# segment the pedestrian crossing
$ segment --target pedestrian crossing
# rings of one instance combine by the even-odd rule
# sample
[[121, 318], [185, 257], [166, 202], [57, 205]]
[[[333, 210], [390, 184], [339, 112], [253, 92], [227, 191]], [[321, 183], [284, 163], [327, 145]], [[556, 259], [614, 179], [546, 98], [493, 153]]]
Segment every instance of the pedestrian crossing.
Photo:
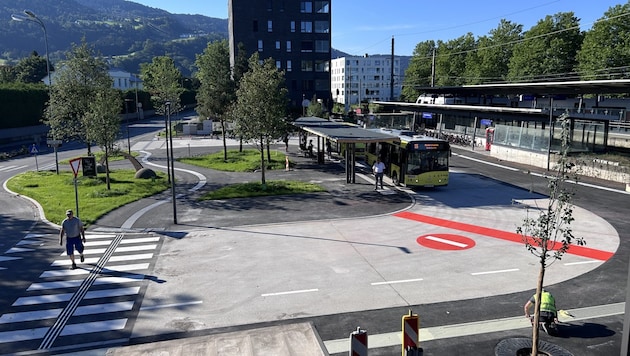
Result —
[[9, 172], [26, 169], [29, 166], [25, 165], [0, 165], [0, 172]]
[[[134, 318], [140, 308], [141, 297], [153, 276], [147, 276], [154, 262], [154, 258], [161, 245], [161, 237], [149, 234], [133, 233], [87, 233], [83, 263], [77, 263], [78, 269], [70, 269], [71, 263], [65, 252], [58, 255], [53, 260], [25, 290], [18, 292], [10, 305], [3, 308], [4, 313], [0, 317], [0, 354], [37, 351], [42, 352], [106, 343], [121, 342], [129, 338]], [[25, 263], [40, 244], [58, 243], [58, 234], [30, 234], [10, 249], [13, 259], [0, 259], [0, 265], [10, 270], [12, 264]]]

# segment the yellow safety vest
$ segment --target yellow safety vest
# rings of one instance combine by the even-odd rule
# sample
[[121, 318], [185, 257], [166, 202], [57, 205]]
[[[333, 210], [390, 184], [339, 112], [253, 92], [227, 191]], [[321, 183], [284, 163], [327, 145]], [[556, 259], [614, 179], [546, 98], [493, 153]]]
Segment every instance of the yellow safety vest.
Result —
[[551, 293], [547, 292], [542, 292], [541, 297], [542, 302], [541, 303], [540, 307], [540, 311], [543, 311], [555, 313], [557, 312], [555, 304], [555, 300]]

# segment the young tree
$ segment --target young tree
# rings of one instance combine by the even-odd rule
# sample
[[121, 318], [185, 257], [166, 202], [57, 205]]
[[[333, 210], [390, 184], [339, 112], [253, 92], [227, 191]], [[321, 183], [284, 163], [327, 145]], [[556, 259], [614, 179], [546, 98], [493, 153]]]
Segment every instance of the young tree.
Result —
[[197, 56], [195, 63], [198, 69], [197, 76], [201, 84], [197, 94], [197, 99], [198, 105], [196, 109], [197, 113], [202, 117], [207, 118], [216, 118], [220, 123], [222, 129], [222, 133], [224, 153], [224, 160], [227, 160], [226, 128], [227, 112], [230, 105], [236, 100], [236, 85], [232, 77], [232, 70], [230, 64], [229, 49], [227, 40], [210, 42], [202, 54]]
[[95, 56], [93, 48], [84, 42], [80, 45], [73, 45], [72, 49], [66, 54], [67, 60], [57, 74], [54, 83], [51, 87], [49, 104], [45, 111], [45, 117], [44, 122], [51, 127], [51, 131], [55, 133], [55, 138], [64, 140], [77, 139], [87, 144], [87, 154], [91, 155], [91, 145], [94, 140], [90, 135], [92, 125], [100, 125], [95, 123], [89, 109], [92, 102], [97, 93], [112, 88], [112, 80], [109, 75], [106, 63], [100, 58]]
[[141, 64], [141, 75], [145, 90], [151, 93], [151, 100], [157, 113], [165, 114], [165, 104], [170, 101], [172, 110], [180, 110], [180, 95], [184, 90], [182, 86], [182, 74], [176, 67], [173, 59], [167, 56], [154, 57], [151, 63], [145, 63]]
[[[569, 162], [567, 156], [570, 146], [570, 120], [564, 115], [557, 119], [562, 127], [561, 150], [557, 164], [554, 169], [554, 174], [548, 178], [548, 185], [549, 197], [546, 202], [546, 206], [539, 208], [537, 216], [525, 218], [522, 226], [517, 228], [517, 233], [521, 235], [528, 251], [539, 259], [539, 272], [535, 297], [540, 302], [543, 288], [546, 268], [555, 261], [560, 260], [572, 244], [585, 245], [584, 239], [573, 235], [571, 225], [573, 221], [573, 208], [571, 204], [573, 193], [568, 181], [570, 178], [572, 166]], [[538, 355], [537, 350], [539, 331], [540, 309], [540, 303], [536, 303], [532, 330], [532, 355]]]
[[92, 123], [87, 127], [87, 132], [90, 138], [104, 150], [105, 154], [105, 165], [107, 190], [110, 190], [109, 161], [109, 156], [113, 148], [114, 143], [119, 136], [120, 124], [120, 113], [123, 102], [121, 94], [118, 90], [111, 88], [103, 88], [96, 91], [87, 109], [86, 118]]
[[[24, 58], [18, 62], [14, 69], [17, 81], [27, 83], [41, 83], [41, 81], [47, 74], [47, 66], [46, 59], [38, 55], [37, 51], [33, 51], [29, 57]], [[51, 68], [50, 70], [52, 71], [55, 69]]]
[[628, 78], [626, 67], [630, 60], [630, 44], [627, 39], [630, 38], [630, 24], [627, 20], [626, 14], [630, 11], [630, 3], [623, 4], [612, 7], [605, 13], [603, 17], [593, 24], [592, 28], [585, 33], [584, 40], [580, 49], [577, 55], [577, 66], [581, 80], [609, 79]]
[[265, 174], [265, 146], [269, 144], [272, 139], [280, 137], [285, 124], [285, 119], [288, 104], [287, 91], [285, 84], [284, 72], [277, 69], [273, 59], [269, 58], [260, 63], [258, 53], [254, 53], [249, 60], [249, 71], [245, 73], [240, 82], [240, 86], [237, 92], [237, 98], [232, 113], [238, 134], [245, 140], [255, 144], [260, 152], [261, 164], [261, 183], [266, 185]]

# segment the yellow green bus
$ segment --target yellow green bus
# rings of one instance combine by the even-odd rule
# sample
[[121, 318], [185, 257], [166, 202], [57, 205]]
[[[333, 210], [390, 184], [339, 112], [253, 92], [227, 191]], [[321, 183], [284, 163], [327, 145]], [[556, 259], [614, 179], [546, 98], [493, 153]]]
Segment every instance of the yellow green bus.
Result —
[[449, 142], [428, 136], [416, 135], [410, 131], [380, 129], [380, 131], [390, 134], [399, 138], [401, 142], [391, 143], [371, 143], [367, 145], [365, 154], [367, 163], [372, 166], [378, 156], [386, 166], [386, 173], [395, 185], [403, 184], [408, 187], [435, 187], [448, 185], [449, 179], [449, 160], [451, 152]]

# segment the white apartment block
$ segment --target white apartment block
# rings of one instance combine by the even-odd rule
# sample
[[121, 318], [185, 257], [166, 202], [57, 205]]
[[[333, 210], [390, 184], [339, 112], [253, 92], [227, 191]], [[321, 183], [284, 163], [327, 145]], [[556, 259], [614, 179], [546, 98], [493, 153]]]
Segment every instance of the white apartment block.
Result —
[[391, 56], [385, 55], [376, 55], [372, 56], [367, 55], [363, 56], [353, 56], [337, 58], [331, 61], [331, 92], [333, 100], [337, 103], [343, 104], [348, 108], [352, 105], [356, 105], [362, 102], [375, 100], [386, 101], [393, 100], [399, 97], [401, 92], [402, 76], [406, 68], [401, 68], [401, 60], [399, 56], [394, 56], [394, 85], [393, 98], [391, 98], [391, 70], [392, 60]]

